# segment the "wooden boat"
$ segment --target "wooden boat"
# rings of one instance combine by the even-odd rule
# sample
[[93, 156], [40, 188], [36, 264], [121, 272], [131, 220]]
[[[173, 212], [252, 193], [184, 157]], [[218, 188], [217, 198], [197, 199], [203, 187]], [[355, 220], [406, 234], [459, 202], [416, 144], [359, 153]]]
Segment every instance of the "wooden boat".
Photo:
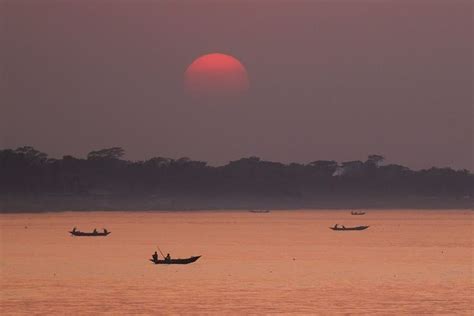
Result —
[[346, 228], [340, 227], [328, 227], [331, 229], [337, 231], [358, 231], [367, 229], [370, 226], [358, 226], [354, 227], [344, 227]]
[[352, 215], [365, 215], [365, 212], [356, 212], [352, 211], [351, 214]]
[[201, 256], [191, 256], [193, 257], [182, 259], [174, 259], [164, 260], [160, 260], [148, 259], [155, 264], [187, 264], [192, 263], [198, 260]]
[[91, 237], [106, 236], [110, 234], [111, 232], [108, 231], [104, 232], [99, 232], [93, 233], [95, 232], [90, 232], [72, 231], [68, 231], [74, 236], [86, 236]]
[[268, 213], [271, 211], [267, 210], [251, 210], [248, 212], [255, 213]]

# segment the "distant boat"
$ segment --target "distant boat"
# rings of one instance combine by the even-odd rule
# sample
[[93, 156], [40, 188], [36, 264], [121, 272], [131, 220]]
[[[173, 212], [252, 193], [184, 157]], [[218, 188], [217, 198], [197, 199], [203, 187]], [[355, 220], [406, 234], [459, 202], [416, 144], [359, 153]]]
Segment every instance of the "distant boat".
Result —
[[356, 227], [329, 227], [330, 229], [338, 231], [358, 231], [367, 229], [370, 226], [358, 226]]
[[164, 260], [160, 260], [148, 259], [155, 264], [189, 264], [194, 262], [198, 260], [201, 256], [191, 256], [193, 257], [182, 259], [174, 259]]
[[367, 213], [360, 211], [362, 212], [352, 211], [351, 210], [351, 215], [364, 215]]
[[251, 210], [248, 212], [255, 213], [268, 213], [271, 211], [269, 210]]
[[102, 232], [83, 232], [73, 229], [73, 230], [68, 232], [75, 236], [88, 236], [92, 237], [105, 236], [110, 235], [108, 234], [112, 233], [104, 229], [104, 231]]

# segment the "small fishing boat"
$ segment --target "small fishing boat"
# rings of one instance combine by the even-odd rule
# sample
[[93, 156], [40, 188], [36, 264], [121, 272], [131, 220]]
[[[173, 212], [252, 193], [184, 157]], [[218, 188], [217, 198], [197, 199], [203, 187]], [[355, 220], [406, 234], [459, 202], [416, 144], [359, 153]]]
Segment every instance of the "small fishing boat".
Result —
[[370, 226], [357, 226], [355, 227], [328, 227], [331, 229], [337, 231], [358, 231], [367, 229]]
[[84, 236], [91, 237], [106, 236], [112, 233], [106, 230], [105, 230], [102, 232], [83, 232], [76, 230], [72, 229], [74, 230], [68, 232], [74, 236]]
[[168, 259], [160, 260], [148, 259], [155, 264], [189, 264], [194, 262], [198, 260], [201, 256], [191, 256], [193, 257], [182, 259]]
[[352, 211], [351, 210], [351, 215], [364, 215], [367, 213], [360, 211], [362, 212]]
[[255, 213], [268, 213], [271, 211], [269, 210], [251, 210], [248, 212]]

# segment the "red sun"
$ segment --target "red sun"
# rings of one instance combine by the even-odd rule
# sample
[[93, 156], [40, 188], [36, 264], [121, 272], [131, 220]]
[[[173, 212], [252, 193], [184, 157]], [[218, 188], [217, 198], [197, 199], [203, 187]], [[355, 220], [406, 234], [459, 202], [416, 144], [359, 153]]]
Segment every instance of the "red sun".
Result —
[[249, 86], [248, 74], [245, 68], [239, 60], [229, 55], [218, 53], [213, 53], [201, 56], [193, 61], [187, 69], [185, 73], [185, 90], [195, 96], [236, 96], [241, 94], [248, 90]]

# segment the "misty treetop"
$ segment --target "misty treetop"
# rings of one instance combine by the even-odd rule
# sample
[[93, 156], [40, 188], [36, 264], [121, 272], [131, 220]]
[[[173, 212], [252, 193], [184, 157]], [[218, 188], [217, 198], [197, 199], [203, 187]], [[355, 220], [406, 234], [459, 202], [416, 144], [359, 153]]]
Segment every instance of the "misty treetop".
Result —
[[386, 196], [446, 196], [463, 198], [472, 195], [474, 175], [467, 170], [454, 170], [450, 168], [432, 168], [415, 171], [399, 164], [384, 164], [384, 157], [380, 155], [369, 155], [365, 161], [354, 161], [338, 162], [331, 160], [317, 160], [307, 164], [295, 163], [287, 164], [262, 160], [257, 157], [240, 158], [223, 166], [210, 166], [205, 162], [192, 160], [186, 157], [177, 159], [156, 157], [143, 161], [129, 161], [123, 159], [125, 152], [121, 147], [114, 147], [91, 151], [85, 160], [68, 155], [60, 159], [48, 158], [48, 155], [28, 146], [16, 148], [0, 150], [0, 194], [36, 194], [85, 195], [104, 194], [170, 196], [190, 195], [211, 196], [282, 196], [301, 198], [309, 196], [357, 195]]

